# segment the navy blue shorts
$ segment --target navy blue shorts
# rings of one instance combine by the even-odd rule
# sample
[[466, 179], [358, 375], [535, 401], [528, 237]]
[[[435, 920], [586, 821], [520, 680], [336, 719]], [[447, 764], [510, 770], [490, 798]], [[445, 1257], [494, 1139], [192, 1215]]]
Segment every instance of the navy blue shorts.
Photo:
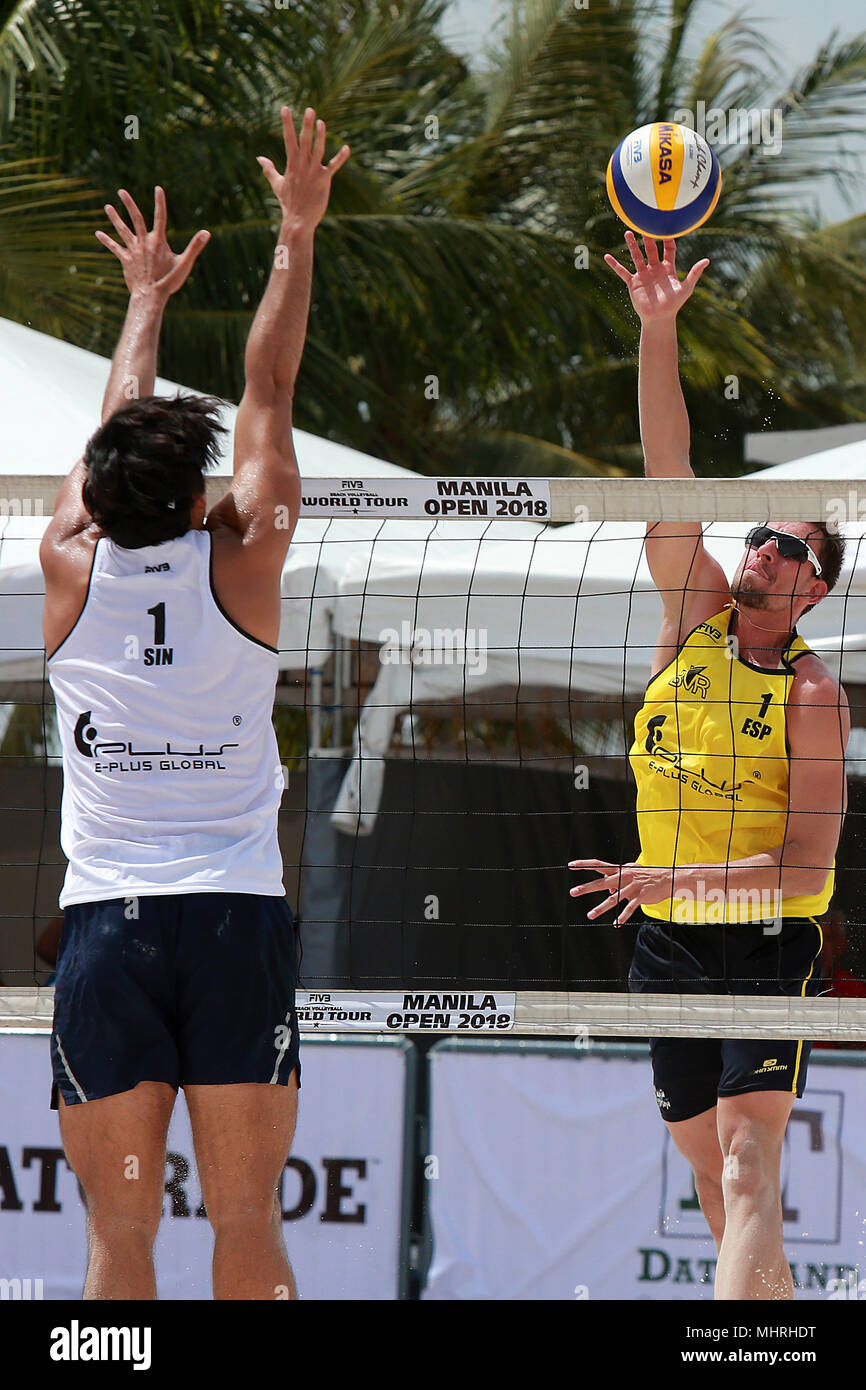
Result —
[[[765, 930], [765, 924], [689, 925], [642, 918], [628, 982], [632, 992], [812, 996], [824, 989], [820, 968], [822, 933], [815, 919], [784, 919]], [[689, 1119], [716, 1106], [718, 1098], [756, 1091], [785, 1091], [800, 1098], [804, 1092], [811, 1042], [792, 1040], [654, 1038], [650, 1040], [656, 1100], [662, 1117], [670, 1123]]]
[[69, 906], [65, 911], [57, 961], [54, 1020], [51, 1041], [53, 1077], [51, 1109], [57, 1109], [57, 1089], [69, 1105], [126, 1092], [145, 1080], [173, 1086], [244, 1083], [287, 1084], [294, 1070], [300, 1085], [299, 1038], [295, 1006], [297, 935], [291, 911], [283, 898], [244, 894], [194, 893], [173, 895], [132, 897]]

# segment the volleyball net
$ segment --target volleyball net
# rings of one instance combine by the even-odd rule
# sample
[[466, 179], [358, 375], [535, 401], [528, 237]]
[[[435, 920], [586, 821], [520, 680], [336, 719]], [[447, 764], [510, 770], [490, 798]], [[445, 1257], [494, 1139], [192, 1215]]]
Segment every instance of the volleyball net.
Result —
[[[866, 805], [866, 558], [856, 484], [849, 481], [395, 478], [304, 479], [302, 511], [282, 577], [281, 670], [274, 713], [283, 788], [279, 825], [288, 898], [300, 921], [302, 947], [298, 1015], [302, 1031], [572, 1036], [578, 1046], [590, 1038], [666, 1036], [821, 1039], [838, 1043], [866, 1042], [866, 934], [862, 870]], [[679, 993], [629, 993], [628, 974], [638, 923], [587, 918], [597, 897], [570, 898], [575, 858], [631, 863], [640, 851], [630, 751], [652, 666], [663, 608], [646, 563], [646, 521], [703, 523], [705, 545], [731, 578], [750, 526], [771, 521], [834, 521], [847, 541], [847, 559], [836, 588], [799, 625], [801, 636], [843, 685], [853, 720], [847, 760], [848, 808], [836, 858], [834, 898], [822, 921], [819, 996], [780, 995], [771, 978], [761, 994]], [[60, 846], [60, 750], [39, 627], [42, 597], [37, 547], [53, 500], [39, 479], [19, 480], [17, 495], [45, 503], [3, 520], [0, 547], [0, 826], [0, 1027], [11, 1030], [49, 1026], [64, 861]], [[717, 787], [733, 806], [744, 768], [735, 765]], [[758, 730], [747, 775], [760, 781], [763, 754]], [[780, 929], [773, 904], [765, 914], [768, 940]], [[754, 927], [719, 923], [719, 938]], [[661, 814], [677, 816], [676, 796]]]

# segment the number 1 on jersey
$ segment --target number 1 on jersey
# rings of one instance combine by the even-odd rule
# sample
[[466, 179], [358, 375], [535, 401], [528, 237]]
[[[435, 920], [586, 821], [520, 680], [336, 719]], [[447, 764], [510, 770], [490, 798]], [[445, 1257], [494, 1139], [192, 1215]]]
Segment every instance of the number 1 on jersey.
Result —
[[146, 612], [154, 618], [154, 645], [144, 649], [144, 665], [149, 666], [165, 666], [172, 665], [174, 652], [172, 648], [166, 646], [166, 606], [164, 602], [160, 602]]
[[154, 646], [165, 646], [166, 625], [165, 616], [165, 602], [160, 602], [146, 612], [154, 618]]

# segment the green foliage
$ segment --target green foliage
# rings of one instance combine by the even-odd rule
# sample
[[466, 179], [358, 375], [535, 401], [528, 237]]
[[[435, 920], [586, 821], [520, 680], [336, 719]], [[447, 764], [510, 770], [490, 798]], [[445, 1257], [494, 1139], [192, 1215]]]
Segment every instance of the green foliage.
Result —
[[[297, 425], [422, 472], [541, 474], [634, 470], [640, 466], [635, 398], [637, 327], [623, 288], [603, 264], [603, 252], [622, 248], [622, 231], [605, 198], [604, 173], [613, 142], [632, 127], [697, 106], [781, 110], [785, 134], [779, 153], [756, 144], [721, 146], [724, 193], [714, 219], [682, 248], [682, 261], [708, 254], [713, 263], [681, 321], [686, 397], [692, 413], [695, 466], [711, 473], [740, 469], [743, 433], [863, 418], [864, 220], [822, 229], [813, 207], [817, 178], [850, 179], [840, 137], [859, 117], [866, 95], [866, 37], [829, 41], [801, 74], [781, 76], [761, 32], [737, 16], [696, 46], [693, 25], [712, 0], [597, 0], [581, 11], [568, 0], [503, 0], [503, 22], [481, 65], [471, 70], [439, 37], [443, 0], [44, 0], [0, 0], [0, 314], [110, 355], [124, 300], [118, 268], [92, 238], [103, 204], [125, 186], [148, 208], [154, 182], [166, 186], [175, 245], [206, 225], [214, 238], [167, 316], [160, 370], [172, 379], [237, 400], [242, 392], [243, 343], [273, 255], [276, 209], [254, 156], [280, 157], [279, 105], [314, 106], [328, 124], [330, 152], [348, 140], [354, 156], [337, 178], [328, 215], [318, 235], [314, 302], [294, 413]], [[726, 399], [725, 384], [735, 376], [739, 398]]]

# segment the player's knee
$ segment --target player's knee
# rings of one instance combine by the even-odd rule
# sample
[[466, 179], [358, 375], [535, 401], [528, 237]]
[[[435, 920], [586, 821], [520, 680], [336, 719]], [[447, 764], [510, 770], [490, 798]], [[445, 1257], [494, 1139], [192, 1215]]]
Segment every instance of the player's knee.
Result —
[[721, 1170], [715, 1171], [709, 1171], [694, 1169], [695, 1190], [702, 1210], [706, 1215], [709, 1210], [715, 1210], [723, 1204], [723, 1195], [721, 1175]]
[[265, 1234], [281, 1223], [281, 1212], [276, 1192], [270, 1191], [259, 1195], [239, 1197], [232, 1195], [222, 1200], [209, 1199], [206, 1207], [209, 1220], [216, 1236], [232, 1237], [238, 1235], [248, 1236], [256, 1233]]
[[108, 1245], [136, 1245], [147, 1251], [153, 1248], [159, 1227], [161, 1214], [160, 1209], [124, 1208], [111, 1203], [91, 1200], [87, 1204], [87, 1222], [90, 1236]]
[[779, 1185], [779, 1147], [775, 1134], [763, 1126], [745, 1120], [734, 1127], [726, 1146], [722, 1174], [722, 1186], [726, 1202], [733, 1200], [758, 1200]]
[[142, 1240], [151, 1244], [155, 1241], [161, 1220], [164, 1195], [162, 1184], [151, 1183], [146, 1185], [128, 1182], [119, 1187], [115, 1184], [108, 1185], [98, 1182], [83, 1183], [79, 1180], [79, 1189], [84, 1201], [88, 1228], [91, 1233], [111, 1239]]
[[715, 1196], [721, 1196], [722, 1164], [722, 1154], [715, 1125], [711, 1132], [692, 1120], [679, 1125], [670, 1126], [671, 1135], [678, 1150], [688, 1162], [693, 1172], [696, 1190], [700, 1200], [702, 1190], [710, 1201]]

